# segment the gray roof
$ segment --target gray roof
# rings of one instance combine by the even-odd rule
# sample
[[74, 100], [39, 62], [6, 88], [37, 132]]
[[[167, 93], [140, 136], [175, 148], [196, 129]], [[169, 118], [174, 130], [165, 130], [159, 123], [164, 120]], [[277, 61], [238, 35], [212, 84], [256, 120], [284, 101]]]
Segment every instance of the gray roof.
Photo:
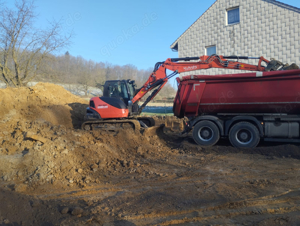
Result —
[[[278, 6], [295, 12], [300, 13], [300, 8], [295, 7], [281, 2], [276, 0], [261, 0]], [[172, 49], [176, 49], [177, 47], [178, 42], [181, 37], [194, 25], [197, 21], [201, 19], [201, 18], [210, 8], [214, 6], [214, 4], [219, 0], [216, 0], [200, 17], [187, 29], [185, 30], [183, 34], [178, 37], [171, 45], [170, 48]]]
[[272, 4], [273, 4], [286, 9], [291, 10], [295, 12], [300, 13], [300, 8], [299, 8], [283, 3], [276, 0], [261, 0]]

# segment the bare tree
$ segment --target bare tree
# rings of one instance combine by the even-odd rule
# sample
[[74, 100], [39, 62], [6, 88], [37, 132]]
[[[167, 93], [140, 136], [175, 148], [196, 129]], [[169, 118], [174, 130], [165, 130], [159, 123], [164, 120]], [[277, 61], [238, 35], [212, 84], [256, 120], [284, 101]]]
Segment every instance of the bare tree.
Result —
[[37, 76], [39, 69], [44, 61], [52, 52], [68, 45], [72, 34], [64, 35], [62, 31], [62, 27], [60, 22], [54, 22], [49, 24], [47, 29], [45, 30], [34, 28], [33, 23], [36, 16], [34, 12], [34, 1], [28, 0], [15, 0], [15, 9], [10, 9], [7, 7], [1, 7], [0, 12], [0, 74], [1, 72], [0, 78], [5, 82], [7, 86], [13, 86], [18, 87], [26, 85], [30, 81]]
[[77, 72], [78, 70], [79, 74], [77, 74], [77, 83], [81, 85], [81, 87], [85, 94], [85, 96], [87, 96], [89, 92], [89, 86], [96, 86], [95, 81], [95, 77], [92, 72], [95, 64], [92, 60], [88, 61], [85, 60], [81, 57], [77, 57], [78, 60], [77, 65]]

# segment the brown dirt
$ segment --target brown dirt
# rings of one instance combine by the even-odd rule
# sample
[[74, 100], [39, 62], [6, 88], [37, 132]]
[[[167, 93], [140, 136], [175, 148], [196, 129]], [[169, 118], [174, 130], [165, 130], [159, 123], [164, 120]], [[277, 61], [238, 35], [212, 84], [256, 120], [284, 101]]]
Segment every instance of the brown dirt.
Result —
[[155, 135], [151, 134], [146, 136], [129, 129], [109, 133], [102, 131], [84, 131], [79, 129], [88, 103], [66, 91], [60, 86], [44, 83], [40, 83], [31, 88], [7, 89], [0, 90], [1, 109], [0, 136], [0, 225], [300, 225], [300, 219], [300, 168], [299, 164], [300, 150], [298, 145], [268, 144], [263, 143], [256, 149], [238, 149], [231, 147], [227, 141], [220, 141], [214, 148], [202, 148], [196, 145], [190, 135], [184, 136], [178, 135], [183, 121], [173, 117], [155, 118], [158, 124], [165, 123], [166, 127]]

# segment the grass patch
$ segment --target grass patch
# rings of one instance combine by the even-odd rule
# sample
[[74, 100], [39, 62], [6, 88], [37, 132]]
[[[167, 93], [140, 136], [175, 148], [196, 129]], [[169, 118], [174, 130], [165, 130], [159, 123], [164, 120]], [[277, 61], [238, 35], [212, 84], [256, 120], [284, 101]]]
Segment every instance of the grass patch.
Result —
[[[173, 103], [155, 103], [151, 102], [146, 105], [150, 107], [152, 106], [155, 107], [173, 107]], [[138, 103], [141, 105], [144, 103], [142, 102]]]
[[143, 116], [172, 116], [175, 114], [171, 113], [157, 113], [145, 112], [140, 114]]

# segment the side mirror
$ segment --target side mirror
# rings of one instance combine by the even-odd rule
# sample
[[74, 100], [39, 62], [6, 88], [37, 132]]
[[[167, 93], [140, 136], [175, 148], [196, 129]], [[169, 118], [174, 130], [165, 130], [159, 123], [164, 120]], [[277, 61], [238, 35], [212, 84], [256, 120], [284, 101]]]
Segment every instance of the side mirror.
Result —
[[132, 112], [132, 107], [133, 105], [131, 100], [129, 100], [128, 103], [128, 108], [130, 115]]

